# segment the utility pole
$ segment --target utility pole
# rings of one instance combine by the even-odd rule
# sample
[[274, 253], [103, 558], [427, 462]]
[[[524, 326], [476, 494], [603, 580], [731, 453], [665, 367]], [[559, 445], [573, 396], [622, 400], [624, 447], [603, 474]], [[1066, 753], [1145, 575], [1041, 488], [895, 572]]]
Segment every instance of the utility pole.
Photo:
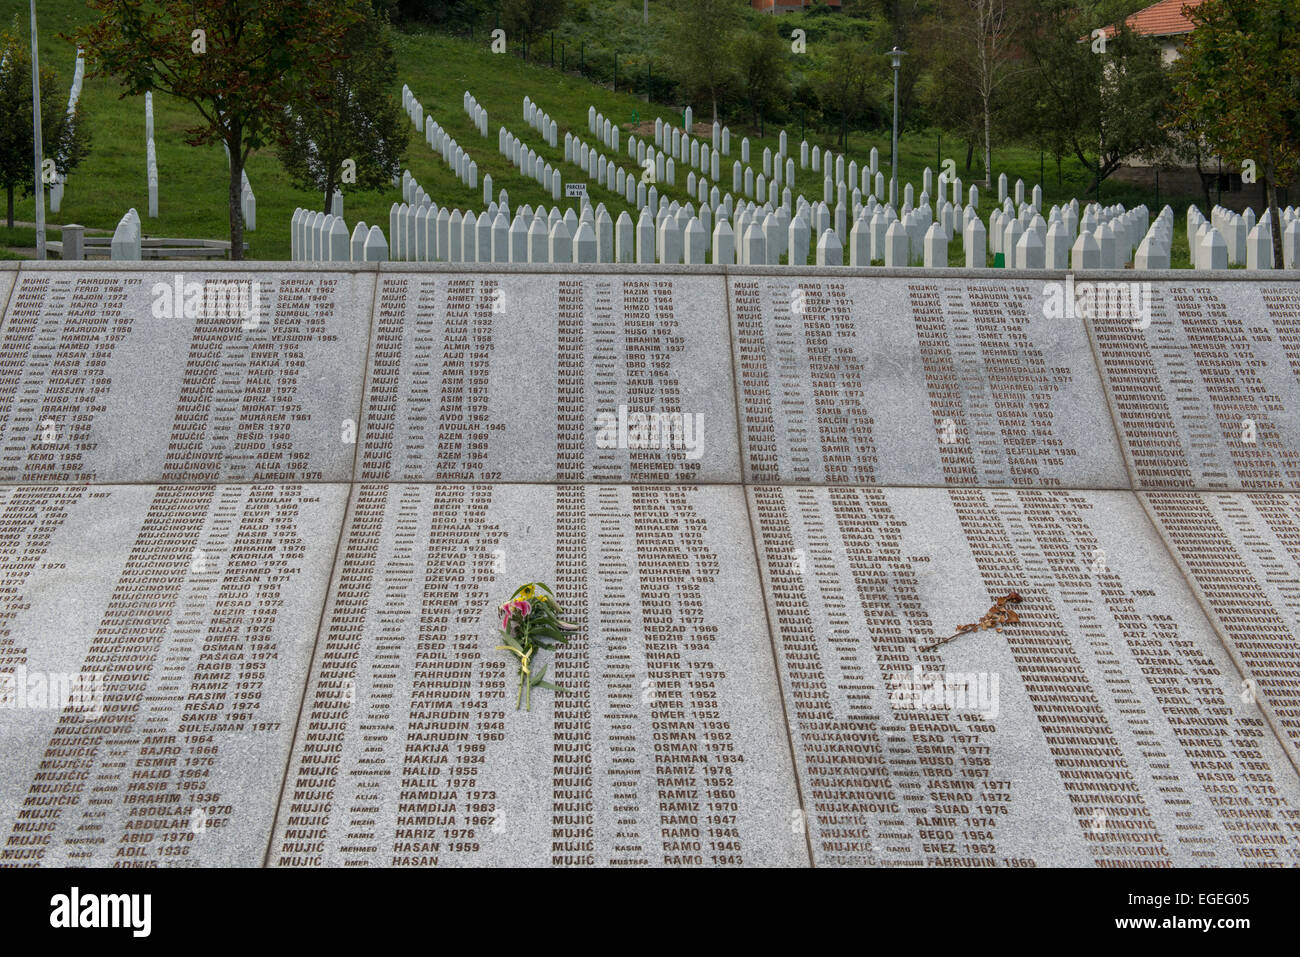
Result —
[[898, 201], [897, 186], [898, 154], [898, 80], [903, 56], [908, 55], [896, 46], [889, 52], [893, 73], [893, 125], [891, 171], [890, 202], [896, 206]]
[[36, 247], [38, 260], [46, 259], [45, 198], [42, 170], [43, 151], [40, 102], [39, 64], [38, 55], [36, 8], [35, 0], [31, 0], [30, 8], [32, 63], [33, 123], [35, 177]]

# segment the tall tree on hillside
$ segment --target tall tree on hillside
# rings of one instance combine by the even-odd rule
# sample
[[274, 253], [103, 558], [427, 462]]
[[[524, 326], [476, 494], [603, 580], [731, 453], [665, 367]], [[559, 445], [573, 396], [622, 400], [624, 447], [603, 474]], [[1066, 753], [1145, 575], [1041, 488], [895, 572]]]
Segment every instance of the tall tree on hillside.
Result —
[[738, 34], [733, 48], [740, 92], [754, 125], [758, 126], [761, 117], [769, 115], [789, 98], [787, 54], [791, 47], [768, 20]]
[[743, 23], [744, 0], [673, 0], [670, 15], [668, 41], [674, 78], [685, 96], [692, 98], [701, 97], [711, 104], [713, 121], [718, 120], [718, 102], [734, 80], [735, 66], [732, 50], [736, 35]]
[[880, 61], [867, 46], [848, 40], [841, 40], [834, 47], [820, 79], [821, 101], [839, 121], [838, 148], [847, 152], [849, 127], [867, 113], [871, 105], [870, 90], [873, 79], [879, 71]]
[[228, 188], [231, 258], [242, 259], [243, 221], [240, 202], [243, 170], [251, 151], [270, 144], [283, 120], [285, 108], [304, 87], [327, 90], [332, 70], [341, 59], [341, 37], [361, 17], [360, 8], [370, 0], [88, 0], [89, 7], [100, 12], [100, 20], [74, 35], [96, 73], [114, 75], [124, 85], [122, 96], [143, 94], [148, 89], [189, 102], [201, 120], [187, 131], [190, 146], [223, 141], [229, 153], [230, 173]]
[[522, 40], [524, 46], [525, 56], [528, 48], [536, 37], [552, 29], [560, 23], [564, 16], [567, 0], [500, 0], [499, 12], [501, 25], [507, 31], [507, 37]]
[[[15, 193], [26, 196], [35, 194], [36, 180], [33, 131], [30, 45], [13, 34], [0, 30], [0, 114], [7, 119], [0, 127], [0, 186], [7, 195], [7, 224], [11, 229], [14, 225]], [[54, 71], [43, 67], [40, 72], [42, 146], [56, 174], [63, 177], [85, 157], [89, 147], [89, 135], [78, 105], [73, 114], [69, 114]]]
[[370, 10], [343, 35], [341, 46], [344, 56], [330, 71], [331, 79], [322, 97], [308, 85], [300, 88], [288, 108], [280, 138], [279, 159], [298, 187], [324, 191], [326, 213], [331, 212], [334, 189], [346, 180], [358, 190], [375, 190], [387, 187], [400, 170], [402, 154], [408, 142], [411, 127], [398, 101], [390, 94], [398, 74], [390, 27], [379, 14]]
[[964, 173], [969, 174], [975, 152], [984, 139], [979, 95], [970, 80], [969, 60], [962, 53], [949, 45], [944, 25], [940, 21], [925, 36], [924, 47], [931, 70], [931, 83], [928, 89], [928, 112], [945, 132], [956, 135], [966, 146]]
[[1276, 192], [1300, 176], [1300, 12], [1292, 0], [1210, 0], [1188, 12], [1195, 27], [1175, 68], [1175, 122], [1182, 130], [1204, 138], [1213, 149], [1235, 164], [1253, 163], [1264, 184], [1270, 213], [1275, 268], [1283, 266], [1281, 220]]
[[[1125, 26], [1121, 14], [1125, 8], [1109, 0], [1034, 0], [1035, 17], [1028, 20], [1022, 39], [1033, 67], [1032, 85], [1037, 91], [1039, 140], [1059, 139], [1094, 174], [1088, 190], [1095, 188], [1131, 157], [1151, 157], [1166, 148], [1168, 137], [1165, 127], [1172, 87], [1158, 44]], [[1102, 44], [1091, 33], [1118, 23]]]
[[944, 88], [961, 102], [972, 101], [978, 112], [977, 128], [981, 142], [985, 169], [985, 189], [992, 187], [992, 145], [996, 119], [1011, 81], [1019, 70], [1013, 27], [1015, 9], [1008, 0], [942, 0], [937, 35], [938, 47], [935, 51], [936, 71]]

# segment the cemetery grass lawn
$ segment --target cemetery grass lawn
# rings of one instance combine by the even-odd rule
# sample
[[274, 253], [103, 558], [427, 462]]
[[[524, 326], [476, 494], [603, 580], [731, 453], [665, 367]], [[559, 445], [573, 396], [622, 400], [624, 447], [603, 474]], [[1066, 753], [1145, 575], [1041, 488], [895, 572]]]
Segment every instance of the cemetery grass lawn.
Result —
[[[625, 149], [634, 110], [643, 124], [658, 116], [680, 126], [680, 107], [647, 104], [641, 98], [592, 84], [579, 76], [525, 63], [513, 54], [491, 54], [485, 36], [472, 42], [439, 34], [414, 32], [395, 35], [400, 75], [392, 95], [406, 82], [427, 110], [479, 164], [479, 186], [465, 187], [413, 128], [404, 164], [441, 207], [483, 209], [482, 177], [491, 173], [494, 198], [504, 186], [513, 209], [524, 203], [555, 205], [548, 190], [521, 175], [497, 150], [497, 129], [503, 125], [560, 170], [564, 182], [586, 182], [593, 205], [604, 202], [613, 219], [626, 209], [635, 222], [636, 212], [619, 196], [587, 179], [575, 166], [563, 164], [563, 137], [566, 130], [593, 143], [586, 124], [589, 104], [622, 126], [618, 161], [626, 171], [634, 170]], [[155, 138], [159, 171], [159, 218], [147, 217], [143, 97], [119, 98], [120, 89], [112, 78], [87, 78], [81, 95], [93, 138], [90, 154], [68, 179], [60, 213], [46, 212], [51, 228], [69, 222], [111, 231], [129, 207], [140, 212], [144, 236], [229, 239], [227, 200], [228, 168], [221, 145], [186, 146], [184, 130], [196, 121], [191, 106], [168, 96], [155, 96]], [[257, 229], [245, 234], [251, 259], [289, 259], [289, 224], [294, 208], [323, 209], [323, 196], [293, 187], [270, 148], [250, 155], [246, 170], [257, 200]], [[55, 69], [65, 92], [73, 72], [75, 49], [59, 36], [95, 16], [78, 0], [43, 0], [38, 10], [42, 64]], [[900, 182], [914, 182], [919, 196], [922, 169], [928, 165], [938, 174], [937, 133], [911, 131], [900, 138]], [[398, 188], [364, 194], [345, 189], [344, 215], [350, 232], [359, 219], [388, 231], [388, 210], [401, 196]], [[1089, 175], [1077, 160], [1065, 160], [1059, 186], [1050, 157], [1045, 170], [1044, 207], [1081, 195]], [[1038, 177], [1039, 151], [1020, 147], [995, 150], [996, 172], [1006, 172], [1012, 188], [1017, 177], [1025, 179], [1027, 195]], [[956, 160], [964, 188], [980, 184], [980, 214], [985, 220], [995, 206], [996, 188], [984, 190], [978, 162], [964, 170], [964, 144], [950, 138], [949, 156]], [[530, 95], [559, 125], [559, 146], [551, 149], [522, 118], [523, 96]], [[873, 145], [879, 150], [882, 170], [889, 166], [889, 131], [850, 134], [848, 157], [864, 164]], [[798, 169], [799, 127], [787, 128], [798, 182], [810, 199], [820, 198], [822, 173]], [[1153, 204], [1154, 197], [1119, 183], [1102, 185], [1102, 203]], [[468, 89], [488, 112], [488, 137], [479, 136], [462, 107], [462, 93]], [[731, 185], [731, 163], [739, 158], [741, 136], [758, 133], [733, 123], [731, 155], [723, 158], [719, 188]], [[18, 0], [0, 0], [0, 21], [8, 24], [18, 15], [22, 36], [27, 37], [27, 4]], [[751, 135], [751, 164], [761, 168], [762, 148], [779, 146], [779, 128], [768, 126], [763, 137]], [[1174, 229], [1173, 266], [1188, 265], [1183, 215], [1179, 214]], [[658, 185], [662, 194], [686, 203], [687, 164], [677, 165], [677, 186]], [[31, 223], [35, 216], [32, 198], [16, 198], [15, 219]], [[833, 148], [835, 138], [808, 133], [810, 144]], [[950, 246], [950, 265], [963, 264], [960, 244]], [[712, 121], [706, 108], [697, 111], [697, 128]], [[1194, 197], [1162, 197], [1177, 208]]]
[[[34, 227], [16, 225], [11, 229], [4, 225], [5, 220], [0, 220], [0, 259], [12, 260], [30, 258], [30, 252], [19, 253], [15, 250], [33, 250], [36, 245], [36, 231]], [[46, 234], [47, 242], [61, 239], [60, 231], [47, 226]]]

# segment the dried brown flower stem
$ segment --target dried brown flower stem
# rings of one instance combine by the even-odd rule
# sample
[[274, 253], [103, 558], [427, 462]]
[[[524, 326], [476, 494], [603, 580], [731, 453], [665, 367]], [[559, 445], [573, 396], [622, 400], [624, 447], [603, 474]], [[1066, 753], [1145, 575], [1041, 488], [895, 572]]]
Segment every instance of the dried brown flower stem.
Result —
[[953, 634], [920, 649], [921, 652], [931, 651], [965, 633], [973, 631], [991, 629], [1000, 632], [1003, 625], [1017, 623], [1020, 619], [1016, 611], [1008, 606], [1022, 602], [1021, 596], [1017, 592], [1012, 591], [998, 599], [978, 622], [959, 625]]

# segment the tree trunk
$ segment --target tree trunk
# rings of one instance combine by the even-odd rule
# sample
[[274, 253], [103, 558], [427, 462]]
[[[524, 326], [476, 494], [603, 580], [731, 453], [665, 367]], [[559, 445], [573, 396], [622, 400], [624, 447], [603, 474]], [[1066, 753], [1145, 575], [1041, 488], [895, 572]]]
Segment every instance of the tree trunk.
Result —
[[7, 222], [9, 230], [14, 228], [14, 188], [12, 185], [7, 188]]
[[232, 261], [243, 260], [243, 244], [244, 224], [242, 212], [242, 174], [243, 170], [242, 137], [237, 129], [231, 134], [228, 143], [231, 158], [230, 167], [229, 197], [230, 239], [230, 257]]
[[1270, 229], [1272, 236], [1274, 269], [1284, 269], [1284, 260], [1282, 242], [1281, 217], [1277, 202], [1277, 186], [1272, 158], [1272, 149], [1271, 145], [1267, 148], [1265, 170], [1265, 182], [1268, 195], [1268, 206], [1270, 218]]
[[983, 107], [984, 131], [984, 149], [985, 181], [984, 186], [986, 191], [992, 189], [991, 142], [991, 114], [988, 96], [982, 97]]
[[337, 185], [334, 180], [332, 173], [327, 179], [325, 190], [325, 207], [324, 211], [326, 215], [332, 215], [333, 195]]
[[975, 146], [975, 142], [973, 139], [967, 141], [967, 151], [965, 163], [965, 171], [968, 175], [971, 168]]
[[1210, 210], [1213, 205], [1210, 198], [1210, 193], [1207, 179], [1203, 171], [1202, 157], [1200, 147], [1198, 142], [1194, 155], [1195, 167], [1201, 187], [1206, 210]]

